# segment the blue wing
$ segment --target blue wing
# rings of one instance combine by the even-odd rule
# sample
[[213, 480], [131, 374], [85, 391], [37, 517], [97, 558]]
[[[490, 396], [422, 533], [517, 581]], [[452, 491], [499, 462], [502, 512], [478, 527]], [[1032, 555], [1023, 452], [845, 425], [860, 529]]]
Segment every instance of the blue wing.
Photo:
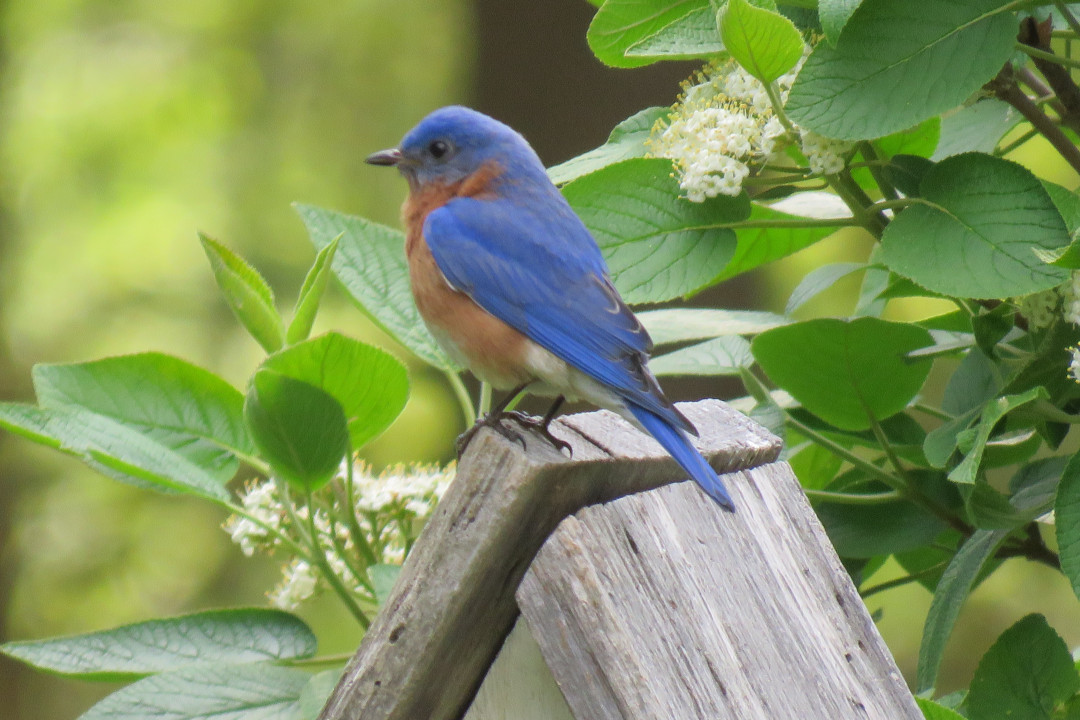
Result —
[[652, 344], [647, 332], [623, 301], [608, 278], [606, 264], [592, 236], [554, 188], [537, 198], [523, 192], [524, 200], [457, 198], [427, 215], [422, 232], [441, 271], [453, 286], [469, 295], [479, 305], [566, 362], [616, 391], [623, 398], [690, 432], [697, 432], [663, 395], [645, 364]]

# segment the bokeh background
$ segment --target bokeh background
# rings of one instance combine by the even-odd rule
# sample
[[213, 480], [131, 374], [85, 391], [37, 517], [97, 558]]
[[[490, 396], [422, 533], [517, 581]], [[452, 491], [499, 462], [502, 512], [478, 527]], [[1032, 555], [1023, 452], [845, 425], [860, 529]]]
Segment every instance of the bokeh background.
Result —
[[[595, 9], [583, 0], [346, 0], [330, 3], [115, 0], [0, 0], [0, 400], [31, 401], [30, 368], [34, 363], [78, 361], [148, 349], [172, 353], [213, 369], [240, 387], [261, 359], [260, 350], [238, 327], [218, 294], [195, 234], [200, 229], [241, 252], [266, 275], [284, 307], [290, 306], [314, 253], [289, 203], [302, 200], [395, 224], [405, 185], [393, 174], [361, 163], [368, 152], [392, 145], [425, 113], [447, 103], [467, 103], [523, 131], [549, 165], [601, 144], [614, 124], [646, 105], [670, 104], [694, 64], [669, 64], [631, 71], [606, 69], [588, 52], [584, 32]], [[131, 489], [94, 475], [75, 462], [8, 435], [0, 435], [0, 641], [89, 631], [153, 617], [231, 605], [262, 605], [278, 574], [272, 559], [244, 559], [219, 526], [225, 518], [212, 506]], [[950, 646], [944, 688], [966, 686], [977, 659], [998, 633], [1028, 611], [1042, 611], [1073, 646], [1080, 643], [1080, 610], [1063, 578], [1024, 561], [1014, 561], [975, 593]], [[462, 420], [443, 378], [413, 363], [413, 397], [399, 422], [363, 452], [376, 467], [397, 461], [448, 460]], [[112, 687], [48, 677], [0, 657], [0, 718], [73, 719]], [[700, 304], [780, 310], [797, 279], [816, 262], [865, 257], [867, 243], [851, 233], [837, 236], [799, 256], [694, 299]], [[915, 586], [874, 596], [871, 609], [882, 609], [881, 626], [905, 673], [911, 676], [929, 593]], [[310, 604], [300, 613], [316, 628], [324, 652], [350, 652], [359, 635], [330, 598]], [[334, 328], [396, 350], [336, 289], [331, 291], [315, 331]], [[1021, 157], [1041, 175], [1075, 188], [1079, 179], [1036, 148]], [[668, 385], [675, 397], [730, 396], [738, 390], [724, 383], [687, 381]], [[843, 284], [806, 312], [848, 312]]]

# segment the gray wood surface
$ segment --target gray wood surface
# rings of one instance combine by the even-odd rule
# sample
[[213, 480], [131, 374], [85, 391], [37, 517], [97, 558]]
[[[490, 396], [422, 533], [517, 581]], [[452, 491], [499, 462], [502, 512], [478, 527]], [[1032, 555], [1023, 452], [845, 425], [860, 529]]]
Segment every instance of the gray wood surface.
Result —
[[[554, 433], [573, 445], [573, 459], [565, 457], [536, 435], [528, 435], [528, 452], [487, 430], [478, 434], [460, 463], [457, 475], [411, 553], [384, 608], [376, 618], [319, 718], [327, 720], [377, 720], [390, 719], [457, 720], [463, 715], [518, 614], [513, 594], [537, 550], [562, 519], [586, 506], [679, 481], [686, 477], [659, 445], [611, 413], [602, 411], [563, 418], [553, 426]], [[679, 406], [700, 430], [699, 447], [720, 471], [756, 466], [776, 459], [780, 440], [717, 400]], [[682, 482], [700, 504], [715, 506], [693, 483]]]
[[702, 502], [694, 489], [681, 483], [585, 509], [563, 521], [538, 553], [516, 593], [520, 609], [575, 717], [584, 720], [787, 720], [839, 720], [843, 719], [922, 720], [922, 716], [861, 601], [786, 463], [776, 463], [726, 476], [737, 510], [732, 516]]

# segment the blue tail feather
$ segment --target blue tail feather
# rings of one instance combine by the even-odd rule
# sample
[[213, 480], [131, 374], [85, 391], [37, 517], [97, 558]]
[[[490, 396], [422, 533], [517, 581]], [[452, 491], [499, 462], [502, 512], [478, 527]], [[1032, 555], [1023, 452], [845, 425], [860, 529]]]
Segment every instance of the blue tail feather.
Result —
[[672, 426], [669, 422], [650, 411], [628, 403], [630, 412], [647, 431], [651, 434], [702, 489], [721, 506], [729, 510], [734, 510], [734, 504], [716, 472], [691, 443], [683, 431]]

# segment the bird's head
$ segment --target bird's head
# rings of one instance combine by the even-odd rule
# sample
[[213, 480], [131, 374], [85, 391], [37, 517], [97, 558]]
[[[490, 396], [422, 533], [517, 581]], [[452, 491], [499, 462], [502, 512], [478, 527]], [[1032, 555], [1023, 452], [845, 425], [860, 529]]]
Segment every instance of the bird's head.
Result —
[[543, 165], [525, 139], [510, 127], [479, 112], [460, 106], [449, 106], [432, 112], [405, 135], [399, 147], [374, 153], [366, 158], [366, 162], [373, 165], [396, 166], [414, 188], [432, 184], [451, 184], [465, 179], [491, 162], [498, 163], [500, 174], [544, 174]]

